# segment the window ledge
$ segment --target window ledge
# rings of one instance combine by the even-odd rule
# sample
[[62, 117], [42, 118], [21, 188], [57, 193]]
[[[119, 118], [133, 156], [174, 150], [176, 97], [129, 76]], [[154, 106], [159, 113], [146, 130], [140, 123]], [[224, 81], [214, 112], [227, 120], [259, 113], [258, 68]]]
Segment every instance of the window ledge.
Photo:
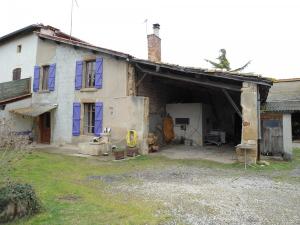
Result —
[[38, 91], [38, 93], [50, 93], [50, 91], [48, 90], [42, 90]]
[[95, 88], [84, 88], [80, 89], [80, 92], [95, 92], [98, 90]]

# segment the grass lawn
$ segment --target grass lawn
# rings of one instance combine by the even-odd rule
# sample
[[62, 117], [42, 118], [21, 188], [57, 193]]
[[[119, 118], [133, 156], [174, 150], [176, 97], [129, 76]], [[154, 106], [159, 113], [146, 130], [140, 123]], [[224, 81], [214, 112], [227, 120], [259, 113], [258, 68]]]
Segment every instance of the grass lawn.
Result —
[[[37, 152], [30, 154], [16, 165], [16, 167], [12, 173], [12, 177], [19, 182], [32, 184], [42, 202], [44, 208], [42, 212], [33, 217], [18, 220], [12, 224], [56, 224], [54, 225], [66, 224], [163, 224], [169, 219], [168, 215], [164, 212], [164, 208], [155, 201], [146, 201], [133, 196], [129, 197], [121, 193], [114, 193], [108, 192], [109, 185], [98, 180], [92, 181], [88, 179], [89, 176], [112, 175], [142, 170], [146, 169], [157, 168], [174, 165], [196, 166], [223, 169], [243, 169], [243, 165], [239, 164], [234, 164], [228, 165], [201, 160], [170, 160], [162, 157], [148, 156], [141, 156], [134, 159], [117, 162], [106, 162], [95, 159], [75, 157], [53, 154]], [[248, 172], [257, 171], [263, 171], [267, 172], [275, 170], [289, 170], [299, 165], [300, 160], [300, 149], [295, 150], [295, 160], [292, 162], [271, 162], [271, 166], [250, 168]]]
[[144, 202], [139, 199], [133, 199], [118, 193], [110, 194], [104, 190], [106, 187], [104, 183], [97, 181], [91, 181], [87, 179], [88, 176], [124, 173], [143, 168], [163, 165], [160, 159], [149, 160], [142, 157], [132, 160], [120, 162], [102, 162], [98, 160], [43, 153], [33, 153], [28, 156], [18, 164], [12, 175], [15, 180], [32, 184], [42, 202], [44, 210], [36, 216], [19, 220], [15, 224], [51, 224], [55, 225], [62, 224], [160, 224], [167, 220], [167, 215], [155, 215], [155, 213], [160, 206], [153, 202]]

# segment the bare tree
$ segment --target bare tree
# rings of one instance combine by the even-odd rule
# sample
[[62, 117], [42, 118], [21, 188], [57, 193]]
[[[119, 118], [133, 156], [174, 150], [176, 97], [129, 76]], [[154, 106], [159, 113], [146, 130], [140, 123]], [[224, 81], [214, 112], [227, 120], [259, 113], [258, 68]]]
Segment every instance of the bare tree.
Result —
[[13, 131], [13, 124], [11, 120], [0, 119], [0, 186], [11, 182], [10, 175], [11, 169], [15, 166], [17, 162], [25, 156], [29, 151], [29, 137], [26, 135], [21, 135]]

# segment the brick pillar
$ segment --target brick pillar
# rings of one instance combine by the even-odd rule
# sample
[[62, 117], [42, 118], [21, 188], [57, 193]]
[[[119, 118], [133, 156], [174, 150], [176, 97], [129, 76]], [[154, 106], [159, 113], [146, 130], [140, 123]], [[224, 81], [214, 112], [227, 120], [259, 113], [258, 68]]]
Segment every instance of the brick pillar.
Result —
[[159, 24], [153, 24], [153, 34], [147, 35], [148, 43], [148, 60], [155, 62], [161, 62], [161, 40], [159, 36], [159, 32], [160, 26]]
[[161, 62], [161, 39], [157, 36], [154, 34], [152, 34], [147, 36], [148, 40], [148, 58], [150, 61], [157, 62]]
[[[241, 95], [242, 117], [242, 131], [241, 144], [248, 144], [253, 145], [253, 149], [247, 151], [247, 163], [256, 163], [257, 155], [257, 151], [258, 129], [258, 125], [259, 127], [258, 121], [259, 117], [257, 107], [259, 108], [257, 99], [258, 95], [258, 91], [257, 84], [245, 82], [243, 84]], [[239, 162], [244, 162], [244, 151], [237, 148], [236, 150]]]

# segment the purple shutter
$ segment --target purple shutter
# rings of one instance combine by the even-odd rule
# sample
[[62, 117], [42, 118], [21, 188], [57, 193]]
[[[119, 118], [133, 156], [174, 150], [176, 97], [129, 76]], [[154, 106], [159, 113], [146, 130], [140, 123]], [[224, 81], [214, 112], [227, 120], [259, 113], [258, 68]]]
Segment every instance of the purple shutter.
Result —
[[83, 61], [77, 61], [76, 63], [76, 67], [75, 82], [75, 90], [80, 90], [82, 87], [82, 83], [83, 67]]
[[81, 109], [80, 111], [81, 107], [81, 104], [79, 103], [73, 103], [73, 121], [72, 132], [73, 136], [79, 136], [80, 134], [80, 119], [81, 111], [80, 113]]
[[103, 103], [101, 102], [96, 102], [95, 105], [95, 127], [94, 132], [95, 136], [100, 136], [101, 133], [103, 129], [102, 127], [103, 125]]
[[33, 91], [35, 92], [39, 91], [40, 74], [40, 68], [39, 66], [35, 66], [34, 68], [34, 72], [33, 85]]
[[56, 64], [51, 64], [49, 68], [48, 86], [48, 90], [50, 91], [54, 91], [55, 89], [55, 78]]
[[98, 58], [96, 59], [95, 74], [95, 88], [100, 89], [102, 88], [103, 76], [103, 58]]

